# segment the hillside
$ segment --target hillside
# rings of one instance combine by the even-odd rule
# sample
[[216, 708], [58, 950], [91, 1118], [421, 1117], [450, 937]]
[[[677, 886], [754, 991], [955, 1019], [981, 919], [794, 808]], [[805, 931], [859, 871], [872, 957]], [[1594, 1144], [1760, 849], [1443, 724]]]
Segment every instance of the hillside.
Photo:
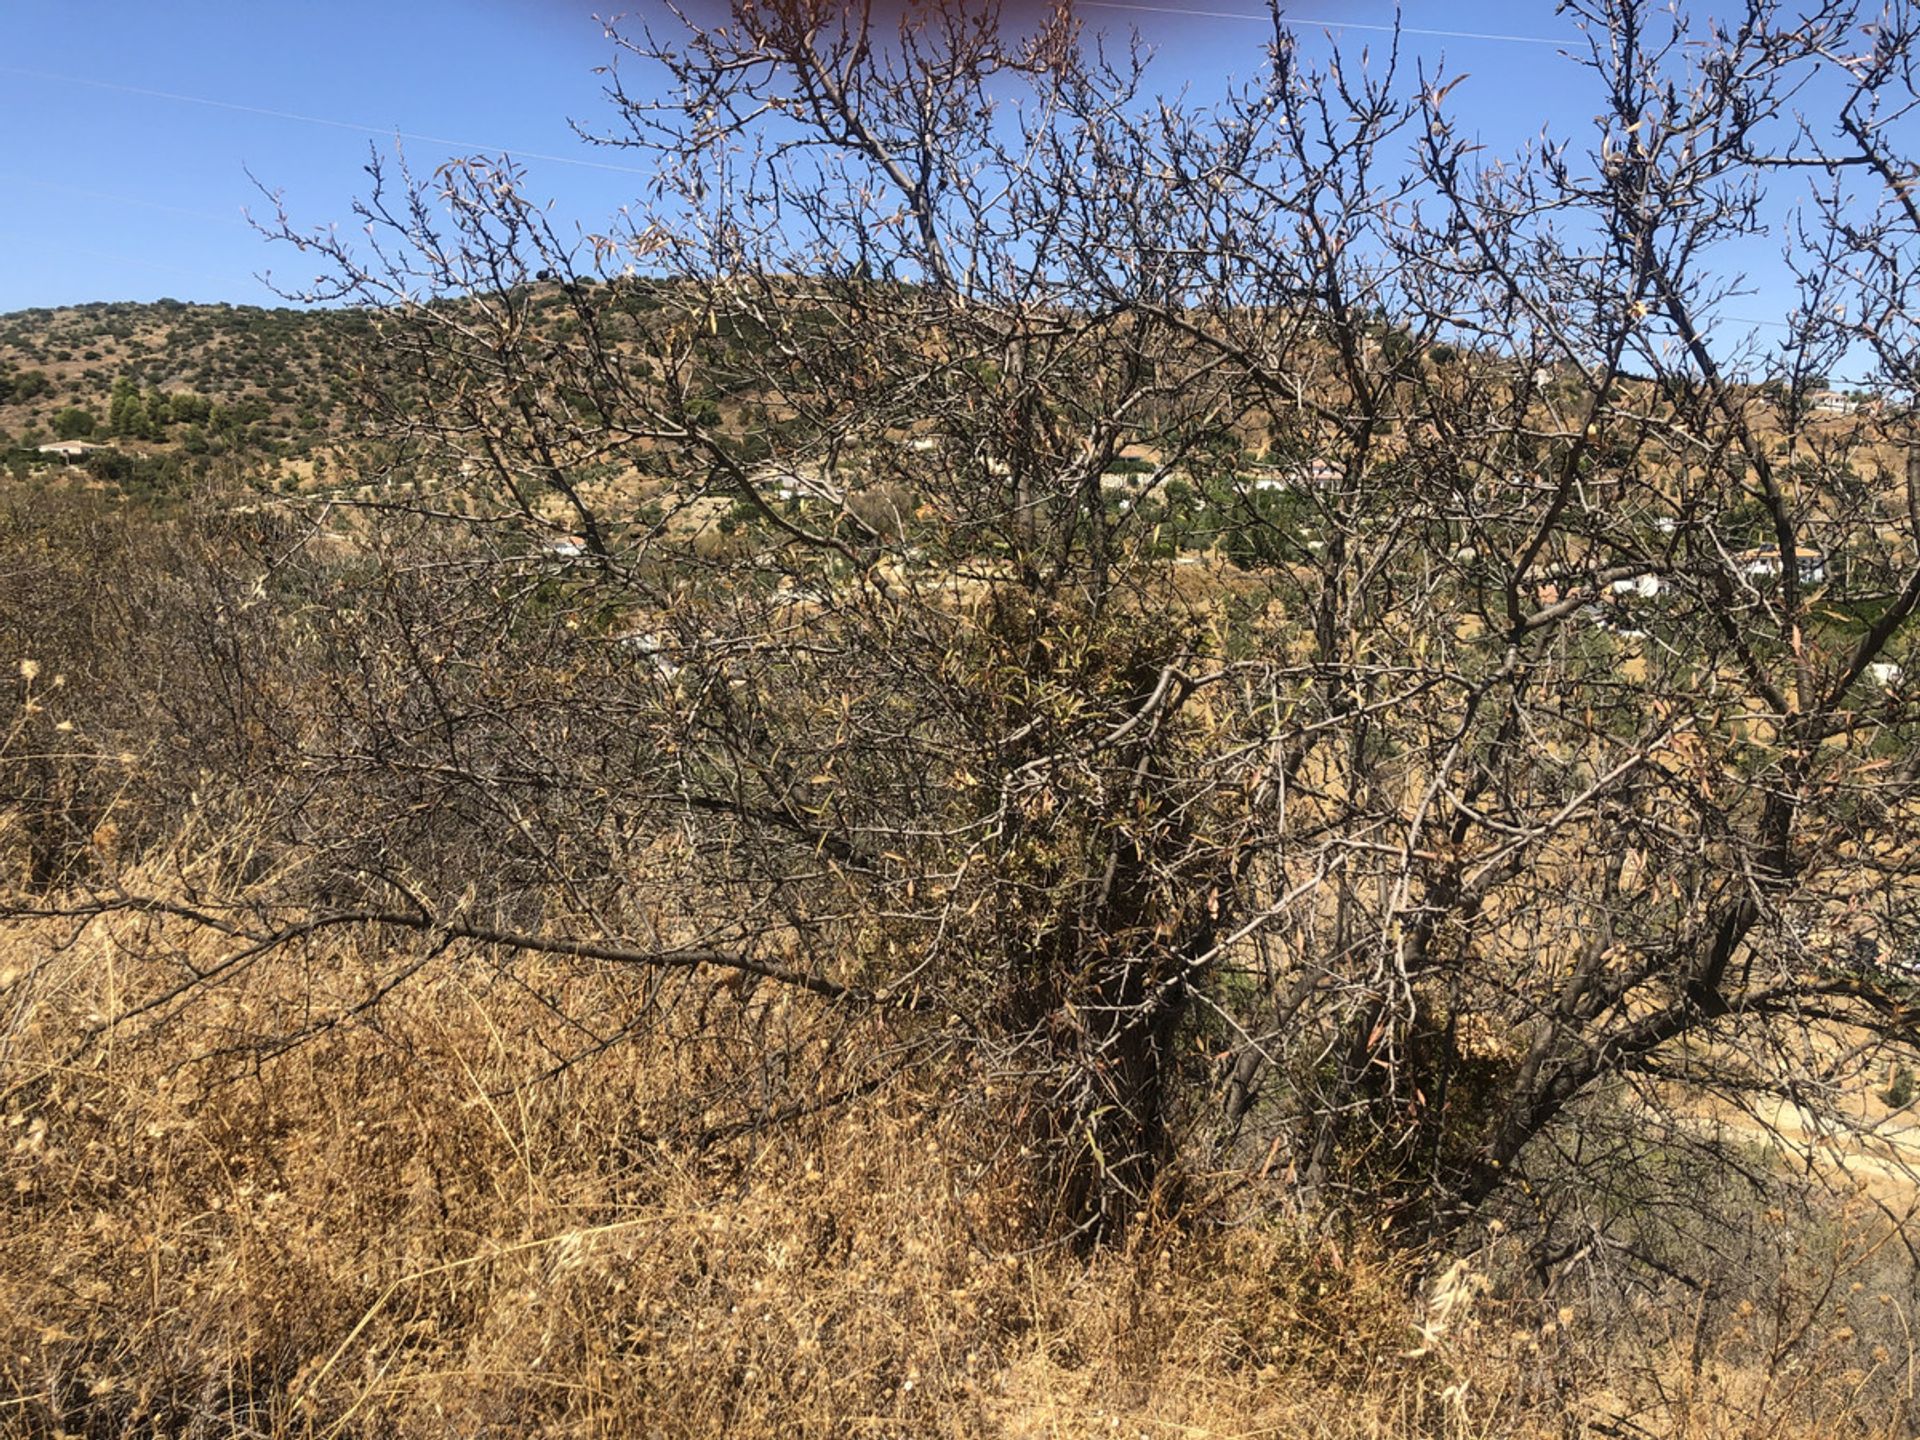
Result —
[[352, 437], [355, 345], [366, 336], [366, 320], [360, 313], [195, 304], [164, 300], [149, 304], [107, 303], [19, 311], [0, 316], [0, 440], [17, 474], [44, 462], [36, 447], [62, 439], [107, 445], [122, 458], [92, 461], [101, 478], [169, 485], [225, 456], [249, 468], [269, 464], [302, 476], [312, 474], [313, 463]]

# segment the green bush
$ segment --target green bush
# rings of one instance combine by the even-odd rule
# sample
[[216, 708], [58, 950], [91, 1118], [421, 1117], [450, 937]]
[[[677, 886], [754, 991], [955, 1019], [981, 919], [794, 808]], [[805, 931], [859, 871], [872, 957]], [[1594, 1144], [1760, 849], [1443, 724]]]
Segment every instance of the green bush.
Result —
[[67, 407], [55, 413], [51, 421], [54, 434], [62, 440], [79, 439], [93, 434], [97, 425], [97, 419], [91, 411], [82, 407]]
[[1903, 1109], [1911, 1103], [1915, 1095], [1915, 1077], [1911, 1068], [1902, 1062], [1895, 1062], [1890, 1066], [1888, 1085], [1879, 1094], [1880, 1101], [1892, 1108]]

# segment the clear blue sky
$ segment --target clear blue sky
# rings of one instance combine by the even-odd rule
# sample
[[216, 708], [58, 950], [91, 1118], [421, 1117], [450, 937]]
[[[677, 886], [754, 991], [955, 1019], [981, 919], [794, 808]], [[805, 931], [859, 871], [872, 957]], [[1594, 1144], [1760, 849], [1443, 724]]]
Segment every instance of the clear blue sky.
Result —
[[[534, 188], [556, 200], [556, 211], [593, 230], [640, 186], [636, 155], [588, 146], [569, 129], [570, 117], [590, 126], [611, 116], [592, 69], [612, 55], [591, 5], [570, 0], [346, 0], [307, 3], [176, 0], [168, 4], [62, 0], [3, 0], [0, 20], [0, 188], [0, 310], [108, 299], [179, 299], [275, 303], [256, 276], [267, 269], [300, 284], [298, 255], [263, 242], [242, 220], [242, 208], [265, 209], [246, 172], [285, 192], [291, 215], [305, 226], [347, 217], [371, 140], [389, 150], [401, 131], [410, 157], [427, 168], [450, 153], [506, 149], [526, 160]], [[1555, 50], [1573, 34], [1545, 0], [1404, 0], [1405, 49], [1448, 58], [1449, 69], [1472, 77], [1452, 96], [1462, 116], [1497, 150], [1507, 150], [1548, 123], [1586, 138], [1587, 113], [1568, 113], [1572, 65]], [[1259, 0], [1114, 0], [1082, 10], [1088, 24], [1122, 33], [1133, 24], [1159, 49], [1158, 84], [1204, 90], [1226, 73], [1247, 74], [1262, 61]], [[1395, 13], [1390, 0], [1323, 0], [1293, 7], [1306, 34], [1337, 24], [1343, 45], [1379, 44]], [[1778, 317], [1785, 295], [1756, 296], [1755, 316]]]

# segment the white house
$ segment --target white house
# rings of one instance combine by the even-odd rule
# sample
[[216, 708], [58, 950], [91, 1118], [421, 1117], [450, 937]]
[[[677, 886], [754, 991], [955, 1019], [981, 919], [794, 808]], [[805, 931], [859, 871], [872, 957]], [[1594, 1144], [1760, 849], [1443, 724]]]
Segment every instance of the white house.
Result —
[[[1743, 552], [1734, 558], [1739, 572], [1750, 580], [1777, 579], [1783, 574], [1784, 568], [1781, 552], [1775, 547], [1760, 547]], [[1826, 558], [1820, 550], [1800, 546], [1793, 554], [1797, 579], [1801, 585], [1819, 585], [1826, 581]]]
[[1306, 464], [1294, 470], [1284, 478], [1291, 484], [1306, 488], [1312, 488], [1336, 484], [1344, 478], [1344, 473], [1339, 467], [1324, 459], [1317, 457]]
[[72, 464], [84, 459], [88, 454], [111, 448], [107, 446], [74, 440], [68, 440], [39, 445], [35, 448], [39, 454], [61, 459], [65, 464]]
[[1642, 575], [1615, 580], [1609, 584], [1609, 592], [1615, 596], [1652, 600], [1657, 598], [1666, 590], [1666, 584], [1661, 577], [1651, 574]]

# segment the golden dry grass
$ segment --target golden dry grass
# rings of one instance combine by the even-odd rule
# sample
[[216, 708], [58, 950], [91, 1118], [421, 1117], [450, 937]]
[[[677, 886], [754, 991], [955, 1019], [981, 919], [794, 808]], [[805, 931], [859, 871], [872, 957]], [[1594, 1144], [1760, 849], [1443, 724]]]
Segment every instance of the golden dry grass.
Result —
[[[801, 1127], [698, 1155], [665, 1151], [643, 1138], [646, 1117], [721, 1055], [698, 1055], [671, 1026], [534, 1085], [553, 1065], [557, 1020], [528, 995], [565, 993], [575, 1007], [620, 978], [579, 971], [506, 972], [450, 958], [374, 1010], [274, 1055], [248, 1044], [365, 996], [398, 958], [366, 944], [279, 955], [199, 997], [161, 1029], [132, 1022], [76, 1054], [75, 1037], [154, 992], [159, 956], [212, 958], [209, 939], [125, 916], [84, 930], [22, 925], [0, 935], [6, 1205], [0, 1208], [0, 1434], [359, 1436], [1464, 1436], [1530, 1434], [1790, 1435], [1895, 1433], [1900, 1420], [1853, 1406], [1877, 1365], [1865, 1340], [1812, 1331], [1787, 1350], [1766, 1343], [1767, 1315], [1706, 1348], [1685, 1315], [1659, 1317], [1631, 1373], [1577, 1315], [1504, 1305], [1488, 1292], [1483, 1255], [1419, 1280], [1411, 1263], [1267, 1222], [1144, 1226], [1128, 1247], [1085, 1260], [1022, 1248], [976, 1118], [935, 1084], [895, 1085]], [[715, 992], [743, 1024], [756, 1000]], [[1641, 1430], [1588, 1427], [1624, 1411]]]

